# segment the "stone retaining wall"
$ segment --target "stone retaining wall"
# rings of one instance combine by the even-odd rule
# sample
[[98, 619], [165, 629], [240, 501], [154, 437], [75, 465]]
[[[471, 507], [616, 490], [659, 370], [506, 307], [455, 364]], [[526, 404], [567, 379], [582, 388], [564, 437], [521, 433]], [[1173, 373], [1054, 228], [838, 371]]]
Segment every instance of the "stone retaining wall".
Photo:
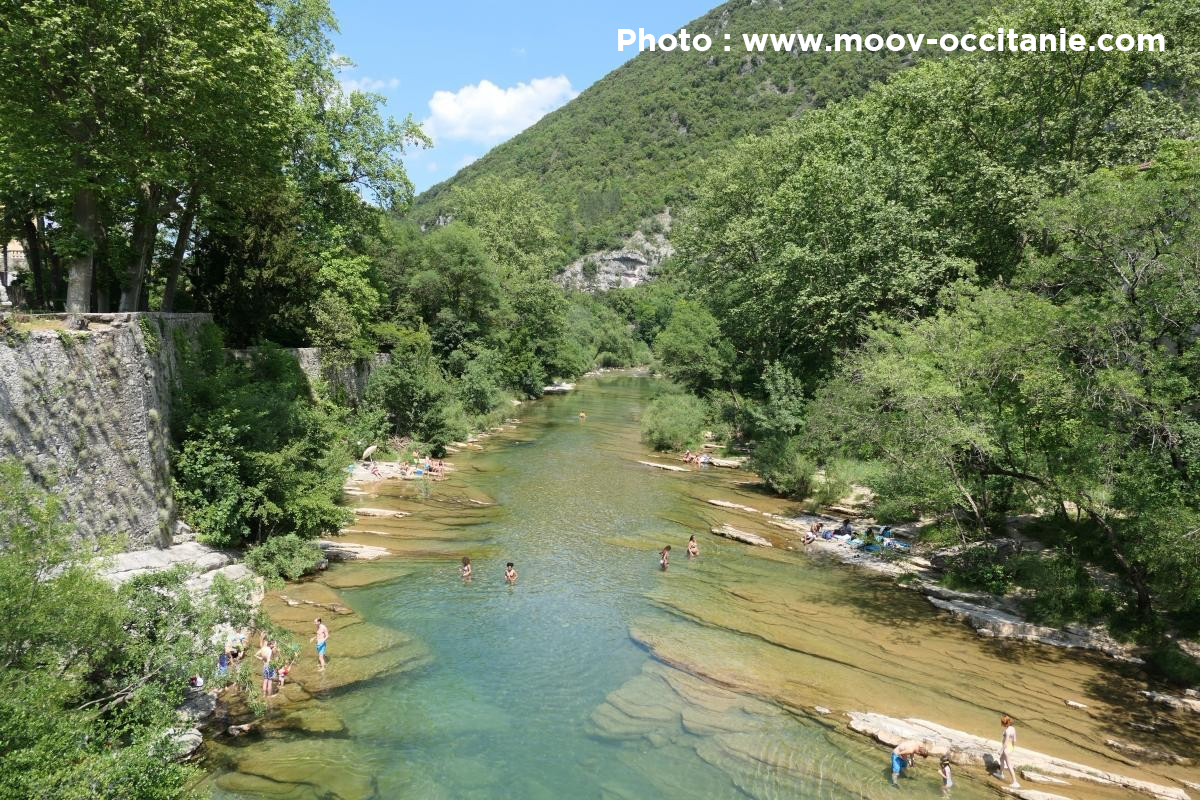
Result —
[[193, 337], [211, 317], [207, 314], [87, 314], [88, 330], [80, 332], [42, 330], [0, 337], [0, 459], [16, 459], [37, 484], [51, 488], [63, 501], [64, 513], [83, 541], [94, 543], [99, 537], [122, 536], [123, 550], [170, 546], [175, 519], [168, 465], [170, 392], [177, 368], [176, 335]]

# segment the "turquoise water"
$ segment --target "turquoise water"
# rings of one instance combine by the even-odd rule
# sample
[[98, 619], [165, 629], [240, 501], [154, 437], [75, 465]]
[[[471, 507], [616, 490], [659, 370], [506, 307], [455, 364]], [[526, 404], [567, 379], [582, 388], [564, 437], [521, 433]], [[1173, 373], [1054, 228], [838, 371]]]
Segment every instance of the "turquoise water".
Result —
[[[213, 746], [216, 797], [397, 798], [895, 797], [886, 780], [886, 749], [844, 730], [844, 710], [908, 714], [989, 732], [998, 708], [1017, 709], [1029, 719], [1064, 696], [1081, 697], [1099, 667], [1091, 662], [982, 643], [960, 626], [938, 617], [914, 594], [783, 549], [756, 549], [708, 535], [709, 525], [732, 518], [703, 501], [711, 497], [769, 504], [740, 483], [747, 475], [723, 470], [678, 474], [643, 467], [638, 435], [638, 416], [654, 387], [649, 379], [619, 375], [585, 381], [577, 392], [523, 408], [523, 424], [483, 452], [457, 457], [454, 478], [423, 490], [411, 483], [385, 486], [360, 505], [413, 511], [402, 521], [363, 520], [359, 526], [410, 551], [396, 562], [362, 568], [404, 569], [394, 580], [341, 591], [341, 599], [368, 624], [408, 636], [428, 651], [420, 666], [323, 693], [319, 683], [300, 681], [316, 698], [300, 705], [339, 721], [318, 732], [281, 727], [249, 740]], [[1031, 743], [1072, 756], [1079, 736], [1093, 736], [1091, 717], [1047, 716]], [[907, 796], [941, 796], [935, 764], [920, 764], [901, 790]], [[330, 674], [358, 628], [333, 629]], [[963, 776], [954, 797], [994, 796], [981, 780]], [[467, 585], [457, 577], [458, 556], [472, 556], [476, 577]], [[668, 573], [658, 570], [657, 549], [668, 543], [675, 553]], [[995, 676], [1011, 670], [1021, 663], [1021, 685], [1007, 688]], [[699, 561], [687, 561], [684, 546], [694, 532], [703, 548]], [[511, 559], [521, 575], [516, 587], [503, 584], [502, 567]], [[811, 712], [816, 703], [833, 709], [829, 718]]]

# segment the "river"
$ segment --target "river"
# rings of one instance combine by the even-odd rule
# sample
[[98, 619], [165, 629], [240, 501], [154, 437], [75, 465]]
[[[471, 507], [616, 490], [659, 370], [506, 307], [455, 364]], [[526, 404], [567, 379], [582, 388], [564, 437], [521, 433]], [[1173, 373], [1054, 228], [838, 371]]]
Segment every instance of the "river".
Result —
[[[520, 426], [488, 442], [484, 451], [455, 455], [453, 476], [441, 483], [387, 482], [359, 505], [412, 512], [403, 519], [360, 518], [353, 540], [399, 551], [396, 559], [334, 567], [318, 581], [289, 587], [267, 599], [267, 611], [305, 633], [315, 613], [332, 618], [329, 671], [320, 677], [303, 663], [288, 703], [271, 713], [260, 734], [209, 744], [210, 785], [216, 798], [652, 798], [897, 797], [887, 783], [887, 749], [847, 730], [843, 712], [857, 710], [920, 718], [995, 738], [1001, 712], [1016, 717], [1025, 747], [1161, 782], [1173, 777], [1200, 781], [1195, 768], [1117, 764], [1103, 741], [1109, 736], [1195, 752], [1195, 724], [1150, 707], [1137, 696], [1138, 674], [1097, 656], [983, 639], [893, 583], [787, 549], [783, 532], [705, 502], [717, 498], [785, 512], [787, 504], [758, 493], [741, 470], [666, 473], [636, 463], [648, 457], [638, 438], [638, 416], [654, 390], [652, 379], [620, 374], [584, 379], [576, 392], [526, 405]], [[774, 539], [777, 548], [754, 548], [712, 536], [708, 528], [726, 520]], [[941, 796], [936, 761], [918, 762], [901, 793], [919, 797]], [[957, 798], [995, 797], [998, 781], [965, 769], [952, 793]], [[1090, 786], [1049, 789], [1075, 798], [1124, 796]], [[467, 586], [456, 575], [462, 554], [474, 561], [475, 577]], [[657, 550], [666, 543], [674, 548], [670, 571], [658, 570]], [[513, 588], [501, 580], [504, 562], [514, 561], [521, 577]], [[683, 550], [693, 532], [701, 544], [701, 558], [689, 563]], [[1156, 725], [1155, 733], [1139, 735], [1132, 725]]]

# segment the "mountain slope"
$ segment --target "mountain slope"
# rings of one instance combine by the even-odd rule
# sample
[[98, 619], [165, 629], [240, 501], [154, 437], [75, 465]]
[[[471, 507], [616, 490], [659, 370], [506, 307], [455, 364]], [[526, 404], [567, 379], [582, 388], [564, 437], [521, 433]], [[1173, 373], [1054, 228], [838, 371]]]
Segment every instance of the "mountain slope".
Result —
[[[684, 26], [692, 33], [708, 32], [714, 43], [710, 52], [644, 52], [600, 80], [571, 102], [443, 182], [419, 196], [412, 215], [421, 222], [429, 222], [445, 211], [449, 189], [485, 178], [530, 178], [562, 212], [561, 227], [566, 250], [573, 255], [615, 245], [643, 219], [669, 206], [684, 205], [704, 159], [739, 136], [762, 132], [784, 119], [861, 92], [872, 83], [933, 53], [744, 53], [741, 33], [872, 33], [961, 32], [994, 4], [988, 0], [742, 0], [735, 0]], [[731, 52], [721, 52], [725, 34], [731, 34]]]

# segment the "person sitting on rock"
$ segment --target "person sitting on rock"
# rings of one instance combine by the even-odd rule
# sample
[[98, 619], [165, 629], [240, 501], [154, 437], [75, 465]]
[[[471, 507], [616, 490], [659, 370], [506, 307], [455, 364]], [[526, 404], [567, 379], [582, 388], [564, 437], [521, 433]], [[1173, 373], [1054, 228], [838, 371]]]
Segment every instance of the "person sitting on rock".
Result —
[[837, 535], [853, 536], [853, 529], [850, 523], [849, 519], [845, 519], [837, 531]]

